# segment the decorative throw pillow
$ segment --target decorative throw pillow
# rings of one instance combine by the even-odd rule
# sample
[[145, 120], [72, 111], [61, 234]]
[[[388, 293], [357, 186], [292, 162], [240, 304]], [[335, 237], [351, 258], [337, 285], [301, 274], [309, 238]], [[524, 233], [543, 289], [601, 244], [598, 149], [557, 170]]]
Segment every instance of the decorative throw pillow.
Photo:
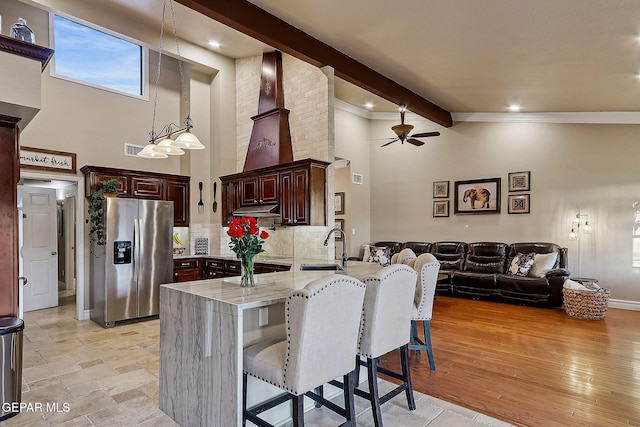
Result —
[[550, 252], [552, 253], [540, 254], [536, 254], [534, 263], [528, 275], [532, 277], [544, 277], [548, 271], [552, 270], [557, 260], [558, 252]]
[[527, 276], [531, 269], [534, 264], [535, 258], [536, 253], [531, 253], [527, 254], [517, 253], [510, 262], [508, 270], [508, 274], [520, 276]]
[[382, 247], [370, 246], [370, 257], [369, 262], [374, 262], [379, 264], [383, 266], [387, 266], [390, 265], [391, 255], [391, 248]]

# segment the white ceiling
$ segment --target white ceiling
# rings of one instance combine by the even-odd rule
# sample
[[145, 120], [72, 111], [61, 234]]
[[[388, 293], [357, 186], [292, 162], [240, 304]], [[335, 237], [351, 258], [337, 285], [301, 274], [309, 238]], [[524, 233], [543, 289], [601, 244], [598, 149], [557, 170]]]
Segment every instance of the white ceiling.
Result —
[[[640, 111], [640, 81], [636, 76], [640, 71], [640, 1], [635, 0], [339, 0], [250, 0], [251, 2], [348, 55], [431, 101], [452, 112], [505, 112], [510, 104], [521, 104], [523, 112], [569, 112]], [[204, 47], [213, 38], [223, 45], [215, 51], [236, 58], [260, 54], [267, 46], [190, 10], [178, 3], [174, 3], [179, 36]], [[85, 7], [112, 7], [148, 24], [157, 24], [161, 15], [161, 2], [157, 0], [83, 0]], [[374, 101], [377, 111], [395, 111], [396, 106], [342, 81], [336, 82], [336, 97], [361, 108], [366, 101]], [[79, 4], [68, 0], [34, 0], [40, 3]]]

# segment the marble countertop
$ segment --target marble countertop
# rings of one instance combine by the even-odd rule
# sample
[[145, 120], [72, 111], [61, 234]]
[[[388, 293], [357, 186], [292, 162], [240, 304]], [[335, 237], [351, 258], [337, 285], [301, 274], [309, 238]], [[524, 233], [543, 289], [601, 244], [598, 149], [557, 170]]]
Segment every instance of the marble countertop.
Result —
[[288, 293], [293, 290], [302, 288], [312, 281], [326, 276], [338, 274], [348, 275], [360, 279], [375, 273], [381, 269], [380, 265], [373, 263], [368, 263], [357, 261], [349, 261], [346, 271], [300, 271], [300, 264], [319, 263], [328, 263], [328, 261], [288, 258], [292, 267], [291, 271], [260, 274], [255, 276], [256, 286], [252, 288], [246, 288], [240, 287], [240, 277], [233, 277], [167, 284], [160, 286], [236, 306], [240, 309], [245, 309], [264, 306], [284, 301]]

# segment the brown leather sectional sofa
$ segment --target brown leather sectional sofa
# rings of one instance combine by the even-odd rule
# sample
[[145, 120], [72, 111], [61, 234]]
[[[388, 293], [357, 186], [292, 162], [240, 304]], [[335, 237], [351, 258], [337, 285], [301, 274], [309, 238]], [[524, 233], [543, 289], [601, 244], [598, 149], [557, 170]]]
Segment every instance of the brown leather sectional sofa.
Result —
[[[535, 242], [520, 243], [480, 242], [471, 243], [448, 241], [430, 243], [426, 242], [404, 242], [383, 241], [374, 243], [373, 246], [390, 248], [392, 254], [409, 247], [417, 254], [431, 252], [441, 263], [440, 273], [446, 274], [445, 278], [439, 279], [436, 293], [465, 297], [489, 299], [522, 304], [558, 307], [563, 303], [563, 283], [571, 276], [567, 268], [567, 249], [553, 243]], [[546, 254], [557, 252], [555, 264], [543, 277], [520, 276], [508, 273], [508, 269], [514, 257], [519, 254]]]

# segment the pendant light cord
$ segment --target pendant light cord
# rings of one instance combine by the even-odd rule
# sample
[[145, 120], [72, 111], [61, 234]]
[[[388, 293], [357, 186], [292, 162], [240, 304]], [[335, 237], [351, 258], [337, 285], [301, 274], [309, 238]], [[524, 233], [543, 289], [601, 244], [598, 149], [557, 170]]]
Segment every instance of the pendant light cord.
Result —
[[180, 77], [181, 88], [185, 105], [186, 112], [185, 125], [190, 125], [190, 108], [187, 97], [186, 89], [183, 72], [182, 62], [179, 45], [177, 31], [174, 9], [173, 4], [173, 0], [169, 0], [170, 9], [172, 20], [173, 29], [177, 55], [178, 57], [178, 65]]
[[[165, 18], [166, 0], [163, 3], [162, 14], [161, 27], [159, 49], [159, 54], [155, 84], [155, 89], [153, 109], [152, 120], [152, 126], [150, 134], [149, 133], [150, 140], [155, 141], [157, 135], [155, 132], [156, 110], [157, 108], [158, 94], [159, 82], [161, 71], [161, 66], [162, 52]], [[175, 30], [175, 23], [174, 25], [174, 32]]]

